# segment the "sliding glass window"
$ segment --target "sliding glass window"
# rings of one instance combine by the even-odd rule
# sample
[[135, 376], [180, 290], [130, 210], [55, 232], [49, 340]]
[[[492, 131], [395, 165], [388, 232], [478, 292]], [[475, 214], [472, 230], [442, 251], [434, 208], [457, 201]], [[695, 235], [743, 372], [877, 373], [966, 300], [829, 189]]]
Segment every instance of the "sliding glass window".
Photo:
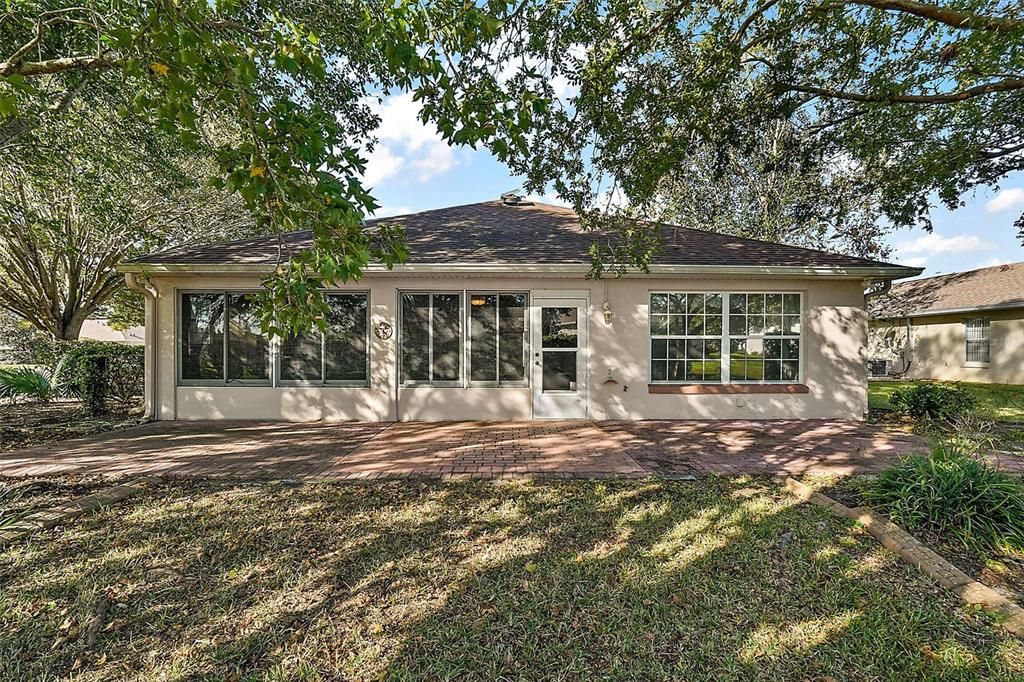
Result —
[[401, 293], [401, 309], [400, 336], [401, 380], [403, 384], [419, 384], [441, 386], [459, 386], [461, 375], [462, 336], [462, 294], [454, 292], [432, 293]]
[[321, 384], [365, 386], [368, 382], [368, 295], [364, 293], [336, 294], [325, 294], [328, 311], [326, 321], [327, 329], [323, 332], [316, 330], [282, 339], [280, 343], [279, 377], [282, 384]]
[[523, 293], [470, 293], [469, 298], [469, 376], [471, 385], [490, 386], [524, 386], [526, 382], [525, 367], [527, 294]]
[[180, 379], [182, 383], [204, 385], [245, 384], [265, 385], [270, 383], [270, 344], [268, 336], [262, 333], [257, 298], [255, 293], [213, 292], [183, 293], [180, 300], [179, 354]]

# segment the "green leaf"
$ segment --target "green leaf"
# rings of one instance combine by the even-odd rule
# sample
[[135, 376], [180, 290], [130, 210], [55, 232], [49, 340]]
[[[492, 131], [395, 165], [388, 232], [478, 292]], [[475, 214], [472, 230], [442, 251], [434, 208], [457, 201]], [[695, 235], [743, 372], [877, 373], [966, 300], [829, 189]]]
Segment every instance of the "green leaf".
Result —
[[0, 96], [0, 116], [11, 118], [16, 117], [18, 109], [17, 104], [17, 97], [13, 94], [4, 94]]

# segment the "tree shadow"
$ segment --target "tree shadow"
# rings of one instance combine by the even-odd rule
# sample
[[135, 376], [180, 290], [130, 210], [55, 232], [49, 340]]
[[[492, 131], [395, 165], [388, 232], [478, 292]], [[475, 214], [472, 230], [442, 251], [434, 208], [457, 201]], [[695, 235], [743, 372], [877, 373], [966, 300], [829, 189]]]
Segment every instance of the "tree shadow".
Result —
[[[1013, 677], [1024, 672], [1024, 649], [893, 558], [868, 538], [820, 509], [800, 505], [767, 480], [712, 478], [697, 484], [650, 481], [422, 484], [220, 486], [200, 483], [154, 492], [129, 511], [112, 510], [8, 552], [0, 561], [5, 624], [0, 631], [0, 677], [194, 678], [561, 678], [589, 676], [628, 679], [703, 678], [774, 678]], [[102, 589], [114, 595], [108, 626], [90, 651], [81, 635]]]

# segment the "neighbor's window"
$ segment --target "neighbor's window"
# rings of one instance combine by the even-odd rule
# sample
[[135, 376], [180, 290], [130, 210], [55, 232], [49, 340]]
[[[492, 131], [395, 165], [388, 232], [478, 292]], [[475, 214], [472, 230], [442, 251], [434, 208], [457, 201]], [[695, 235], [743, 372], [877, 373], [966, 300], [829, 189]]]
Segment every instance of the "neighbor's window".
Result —
[[799, 294], [763, 293], [731, 293], [729, 297], [729, 365], [731, 382], [794, 382], [799, 380], [801, 306]]
[[401, 381], [406, 384], [458, 385], [460, 378], [462, 297], [460, 293], [401, 293]]
[[799, 293], [702, 293], [660, 292], [650, 294], [651, 369], [650, 380], [656, 383], [748, 383], [795, 382], [800, 378], [801, 297]]
[[651, 380], [655, 382], [718, 383], [722, 381], [722, 324], [723, 296], [717, 293], [653, 293], [650, 299], [651, 353]]
[[258, 304], [256, 294], [246, 293], [221, 292], [217, 293], [186, 293], [181, 296], [180, 335], [181, 379], [186, 382], [207, 384], [230, 383], [270, 383], [270, 339], [261, 332]]
[[363, 293], [332, 294], [324, 294], [328, 309], [326, 332], [314, 331], [282, 339], [280, 345], [279, 378], [286, 383], [314, 383], [352, 385], [365, 385], [368, 380], [368, 295]]
[[525, 385], [525, 346], [527, 297], [525, 293], [470, 293], [469, 298], [469, 375], [471, 383], [487, 385]]
[[990, 364], [990, 318], [968, 318], [965, 322], [966, 360], [967, 364]]

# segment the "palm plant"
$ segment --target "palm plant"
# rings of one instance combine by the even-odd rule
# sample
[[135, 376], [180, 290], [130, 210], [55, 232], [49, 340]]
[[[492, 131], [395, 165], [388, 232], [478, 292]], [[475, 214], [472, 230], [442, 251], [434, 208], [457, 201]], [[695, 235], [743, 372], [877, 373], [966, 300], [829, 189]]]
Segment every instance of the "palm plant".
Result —
[[23, 397], [42, 403], [49, 402], [66, 394], [68, 385], [63, 374], [64, 362], [63, 357], [54, 368], [40, 367], [28, 367], [0, 368], [0, 399], [15, 400]]

